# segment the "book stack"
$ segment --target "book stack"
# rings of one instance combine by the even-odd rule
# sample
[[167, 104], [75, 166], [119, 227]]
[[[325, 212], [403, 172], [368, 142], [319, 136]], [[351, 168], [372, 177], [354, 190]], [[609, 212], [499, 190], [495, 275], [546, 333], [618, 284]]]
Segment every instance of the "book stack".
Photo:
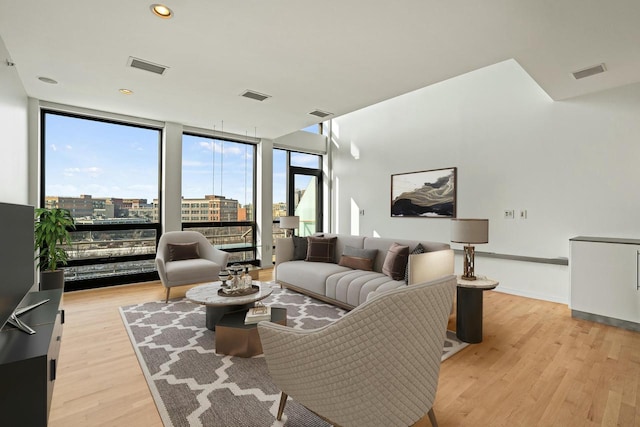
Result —
[[245, 317], [245, 325], [257, 323], [261, 321], [267, 321], [271, 320], [271, 307], [267, 306], [258, 306], [249, 309]]

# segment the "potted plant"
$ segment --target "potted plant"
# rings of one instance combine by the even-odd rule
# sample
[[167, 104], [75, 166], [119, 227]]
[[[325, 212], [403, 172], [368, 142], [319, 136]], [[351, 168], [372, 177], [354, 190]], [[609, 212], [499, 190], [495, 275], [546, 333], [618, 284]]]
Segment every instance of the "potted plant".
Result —
[[40, 290], [64, 288], [64, 271], [59, 266], [68, 264], [68, 254], [64, 248], [58, 245], [71, 244], [71, 239], [70, 230], [75, 229], [75, 223], [73, 218], [68, 210], [56, 208], [51, 209], [43, 208], [39, 208], [35, 210], [35, 249], [39, 252], [36, 258], [40, 272]]

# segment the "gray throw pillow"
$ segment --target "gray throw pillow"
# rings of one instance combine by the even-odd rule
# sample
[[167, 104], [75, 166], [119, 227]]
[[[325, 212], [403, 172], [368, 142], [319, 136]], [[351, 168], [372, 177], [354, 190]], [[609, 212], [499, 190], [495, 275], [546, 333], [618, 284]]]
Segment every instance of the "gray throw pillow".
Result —
[[294, 247], [294, 251], [293, 260], [305, 260], [306, 256], [307, 256], [308, 244], [306, 237], [292, 236], [293, 243]]

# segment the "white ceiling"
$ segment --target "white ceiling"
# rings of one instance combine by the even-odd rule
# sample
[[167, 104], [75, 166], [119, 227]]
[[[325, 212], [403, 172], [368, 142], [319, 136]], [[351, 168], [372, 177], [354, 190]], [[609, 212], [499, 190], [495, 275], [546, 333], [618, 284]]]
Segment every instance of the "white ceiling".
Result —
[[[318, 3], [305, 0], [165, 0], [176, 16], [166, 21], [150, 13], [151, 1], [113, 0], [109, 3], [83, 0], [0, 0], [0, 33], [28, 95], [38, 99], [205, 128], [272, 139], [321, 121], [307, 113], [316, 109], [332, 112], [336, 116], [513, 57], [553, 99], [559, 100], [640, 81], [640, 0], [452, 0], [326, 0]], [[130, 55], [170, 67], [164, 77], [126, 67]], [[577, 81], [570, 72], [605, 62], [608, 72]], [[246, 88], [273, 96], [262, 103], [239, 96]], [[55, 86], [37, 80], [40, 75], [59, 81]], [[118, 93], [119, 88], [130, 88], [135, 94], [128, 96]]]

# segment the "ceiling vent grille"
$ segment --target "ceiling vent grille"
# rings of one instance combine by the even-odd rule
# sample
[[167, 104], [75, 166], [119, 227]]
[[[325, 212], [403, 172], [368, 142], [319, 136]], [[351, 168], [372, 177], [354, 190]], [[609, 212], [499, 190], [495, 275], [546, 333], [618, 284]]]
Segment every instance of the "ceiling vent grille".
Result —
[[128, 66], [157, 74], [162, 75], [166, 72], [169, 67], [164, 66], [140, 59], [139, 58], [129, 57]]
[[319, 110], [316, 110], [312, 111], [308, 114], [316, 116], [320, 118], [324, 118], [333, 114], [333, 113], [323, 111]]
[[606, 69], [604, 63], [594, 66], [581, 70], [572, 73], [575, 79], [581, 79], [587, 77], [604, 72]]
[[270, 95], [263, 94], [255, 91], [249, 90], [247, 90], [241, 94], [241, 96], [247, 98], [259, 101], [263, 101], [271, 97]]

